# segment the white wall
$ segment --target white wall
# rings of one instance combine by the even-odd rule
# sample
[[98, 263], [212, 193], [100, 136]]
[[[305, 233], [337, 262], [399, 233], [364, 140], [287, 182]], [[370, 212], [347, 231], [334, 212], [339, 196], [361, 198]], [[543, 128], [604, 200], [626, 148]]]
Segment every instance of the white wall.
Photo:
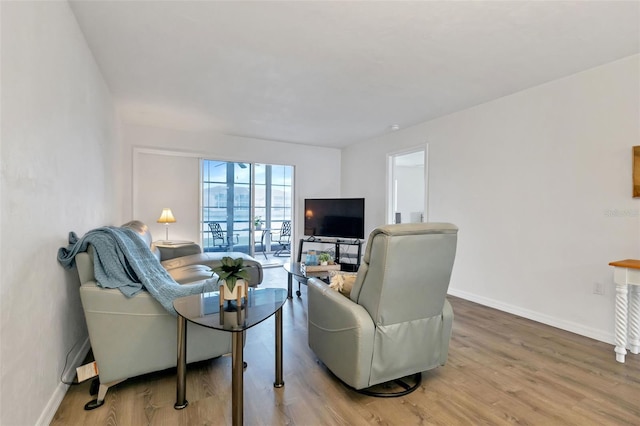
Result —
[[149, 226], [155, 239], [164, 239], [164, 225], [155, 223], [163, 207], [171, 208], [178, 221], [170, 226], [170, 239], [199, 241], [199, 158], [244, 162], [256, 162], [266, 164], [284, 164], [294, 166], [295, 180], [294, 194], [295, 236], [303, 236], [302, 214], [304, 198], [321, 197], [335, 197], [340, 195], [340, 164], [341, 150], [332, 148], [324, 148], [224, 135], [204, 131], [194, 132], [129, 124], [125, 124], [123, 132], [125, 147], [125, 171], [132, 170], [131, 174], [126, 173], [123, 180], [124, 191], [128, 193], [122, 212], [124, 219], [140, 219]]
[[79, 297], [77, 276], [74, 270], [66, 271], [56, 261], [57, 248], [67, 244], [68, 232], [74, 230], [80, 235], [94, 227], [117, 222], [120, 196], [111, 189], [119, 186], [114, 169], [118, 146], [114, 111], [108, 90], [70, 10], [67, 2], [1, 2], [1, 98], [2, 140], [0, 281], [1, 285], [1, 331], [0, 425], [48, 424], [64, 395], [67, 386], [60, 383], [67, 353], [71, 351], [68, 362], [81, 361], [88, 348], [87, 334]]
[[[640, 257], [640, 200], [631, 198], [631, 146], [640, 144], [640, 110], [639, 59], [636, 55], [397, 132], [349, 147], [343, 153], [342, 196], [365, 192], [367, 199], [367, 228], [384, 223], [385, 183], [385, 154], [425, 142], [429, 142], [429, 221], [451, 221], [460, 227], [458, 250], [450, 293], [604, 341], [612, 342], [614, 326], [614, 290], [610, 260]], [[595, 282], [606, 284], [606, 296], [592, 294]]]

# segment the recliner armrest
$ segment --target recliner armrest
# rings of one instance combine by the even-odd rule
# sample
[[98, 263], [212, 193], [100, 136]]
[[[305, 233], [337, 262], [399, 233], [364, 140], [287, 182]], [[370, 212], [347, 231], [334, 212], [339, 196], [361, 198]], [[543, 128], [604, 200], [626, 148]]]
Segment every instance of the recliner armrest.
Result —
[[327, 366], [346, 382], [357, 389], [367, 387], [370, 374], [371, 364], [375, 334], [375, 326], [368, 312], [364, 308], [338, 292], [332, 289], [325, 283], [315, 278], [310, 278], [307, 283], [308, 287], [308, 342], [310, 347]]
[[353, 328], [369, 327], [373, 334], [374, 325], [369, 313], [362, 307], [341, 293], [331, 288], [324, 282], [316, 278], [309, 278], [307, 284], [309, 293], [314, 292], [308, 295], [309, 305], [309, 320], [313, 320], [317, 325], [327, 330], [343, 330]]

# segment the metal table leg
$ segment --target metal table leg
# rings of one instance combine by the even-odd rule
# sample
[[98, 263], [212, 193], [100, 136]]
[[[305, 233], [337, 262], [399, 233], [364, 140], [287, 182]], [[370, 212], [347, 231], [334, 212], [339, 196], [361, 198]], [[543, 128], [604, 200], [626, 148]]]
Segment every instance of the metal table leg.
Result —
[[275, 316], [275, 323], [276, 327], [275, 332], [275, 378], [274, 387], [279, 388], [284, 386], [283, 375], [283, 364], [282, 351], [283, 347], [282, 324], [282, 307], [276, 311]]
[[292, 299], [293, 285], [293, 275], [290, 271], [288, 274], [288, 287], [287, 298]]
[[265, 240], [265, 236], [268, 230], [266, 229], [264, 229], [261, 235], [261, 241], [260, 241], [263, 254], [266, 261], [268, 258], [266, 252]]
[[188, 405], [188, 401], [186, 399], [186, 340], [187, 336], [186, 319], [178, 314], [177, 321], [177, 386], [176, 404], [175, 402], [174, 407], [176, 409], [183, 409]]
[[232, 335], [232, 424], [235, 426], [241, 426], [243, 423], [243, 351], [244, 331], [242, 332], [233, 332]]

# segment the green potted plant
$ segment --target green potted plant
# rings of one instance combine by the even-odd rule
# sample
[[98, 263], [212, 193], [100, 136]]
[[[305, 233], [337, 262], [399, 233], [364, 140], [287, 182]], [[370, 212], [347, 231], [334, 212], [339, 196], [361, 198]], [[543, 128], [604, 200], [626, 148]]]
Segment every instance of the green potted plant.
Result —
[[248, 285], [249, 275], [244, 265], [242, 257], [234, 259], [230, 257], [226, 256], [223, 257], [219, 266], [212, 268], [214, 272], [218, 275], [218, 282], [222, 288], [220, 291], [221, 295], [220, 300], [221, 305], [223, 299], [228, 300], [239, 299], [243, 296], [238, 292], [236, 287], [242, 287], [242, 293], [246, 295], [246, 289]]
[[328, 265], [328, 263], [332, 260], [330, 254], [328, 253], [322, 252], [324, 253], [320, 253], [318, 257], [318, 261], [320, 262], [320, 265]]
[[262, 222], [261, 217], [262, 216], [255, 216], [254, 218], [254, 222], [255, 228], [256, 230], [260, 230], [262, 227], [263, 220]]

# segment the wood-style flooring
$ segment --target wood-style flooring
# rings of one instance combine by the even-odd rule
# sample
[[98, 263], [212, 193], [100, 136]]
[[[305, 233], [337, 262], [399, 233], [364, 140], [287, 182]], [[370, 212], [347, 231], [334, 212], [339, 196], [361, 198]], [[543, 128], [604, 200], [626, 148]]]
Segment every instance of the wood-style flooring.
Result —
[[[399, 398], [376, 398], [362, 395], [346, 387], [317, 360], [307, 344], [306, 289], [303, 285], [302, 297], [287, 301], [283, 309], [284, 333], [284, 388], [274, 389], [274, 320], [270, 319], [248, 331], [244, 355], [248, 366], [244, 375], [244, 425], [566, 425], [640, 425], [640, 355], [628, 355], [625, 364], [616, 363], [612, 346], [460, 299], [451, 297], [455, 317], [448, 361], [446, 366], [424, 373], [421, 387], [410, 395]], [[130, 379], [110, 389], [103, 407], [85, 412], [82, 406], [91, 399], [88, 382], [70, 388], [51, 425], [231, 425], [231, 357], [226, 356], [189, 366], [187, 372], [187, 398], [190, 406], [183, 410], [174, 410], [176, 378], [174, 369]], [[286, 287], [286, 274], [282, 268], [265, 269], [265, 287]]]

